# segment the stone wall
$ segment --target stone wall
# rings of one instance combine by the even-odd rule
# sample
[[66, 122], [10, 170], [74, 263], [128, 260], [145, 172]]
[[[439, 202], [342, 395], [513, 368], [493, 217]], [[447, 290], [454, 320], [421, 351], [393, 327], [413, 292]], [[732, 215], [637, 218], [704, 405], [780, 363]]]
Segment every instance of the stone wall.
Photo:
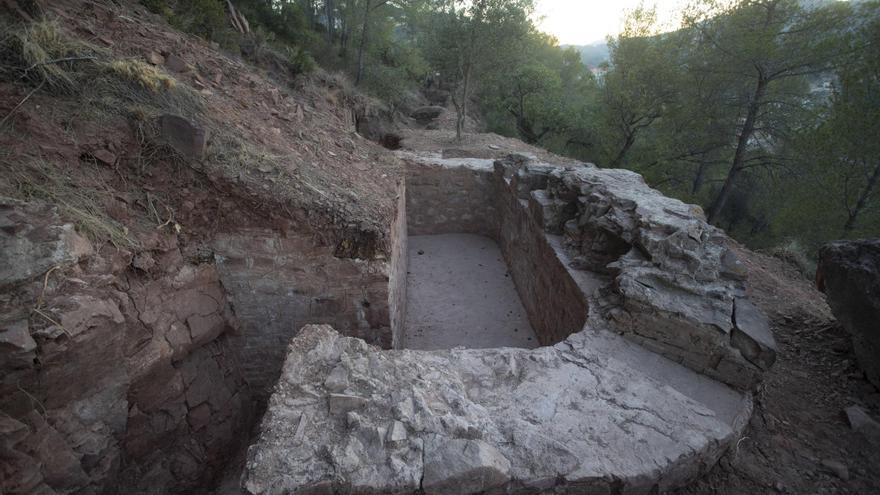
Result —
[[383, 259], [367, 261], [355, 258], [342, 258], [334, 256], [335, 246], [323, 242], [316, 233], [297, 231], [284, 232], [266, 228], [242, 228], [237, 231], [217, 234], [213, 243], [217, 267], [242, 327], [237, 339], [241, 354], [243, 373], [255, 392], [265, 395], [278, 377], [287, 343], [303, 325], [314, 323], [331, 324], [346, 334], [385, 348], [393, 346], [389, 292], [391, 264]]
[[[540, 210], [530, 207], [529, 200], [522, 198], [518, 191], [519, 187], [516, 177], [506, 178], [500, 167], [493, 176], [498, 204], [500, 225], [498, 241], [531, 324], [542, 345], [553, 345], [563, 340], [570, 334], [581, 330], [586, 322], [588, 314], [587, 298], [583, 288], [576, 282], [566, 264], [559, 240], [544, 232]], [[527, 189], [525, 196], [529, 197]]]
[[592, 166], [568, 167], [548, 167], [515, 156], [495, 163], [499, 170], [514, 183], [520, 184], [518, 195], [527, 196], [531, 209], [548, 236], [561, 235], [561, 244], [570, 260], [567, 264], [574, 272], [608, 277], [608, 282], [592, 294], [591, 305], [597, 316], [596, 325], [606, 325], [652, 351], [741, 390], [753, 390], [775, 359], [776, 346], [766, 318], [747, 298], [745, 268], [727, 246], [725, 234], [706, 222], [699, 208], [665, 196], [648, 186], [638, 174], [624, 170], [596, 168]]
[[427, 162], [407, 160], [406, 178], [407, 186], [407, 218], [409, 235], [424, 235], [450, 233], [468, 233], [485, 235], [493, 238], [497, 238], [498, 220], [498, 212], [494, 196], [493, 178], [491, 160], [465, 159], [442, 160], [443, 165]]
[[391, 257], [388, 293], [388, 305], [390, 309], [390, 323], [392, 331], [392, 348], [397, 349], [404, 347], [403, 338], [405, 334], [404, 329], [406, 314], [408, 251], [408, 235], [406, 201], [406, 181], [401, 180], [396, 190], [397, 200], [396, 216], [392, 225], [391, 238]]
[[410, 236], [447, 233], [472, 233], [488, 236], [498, 243], [530, 321], [542, 345], [554, 344], [582, 328], [587, 319], [587, 301], [583, 291], [564, 262], [565, 256], [558, 245], [558, 239], [545, 233], [541, 220], [529, 206], [527, 199], [534, 184], [521, 184], [504, 177], [503, 172], [496, 172], [492, 160], [467, 158], [459, 159], [407, 159], [407, 212]]

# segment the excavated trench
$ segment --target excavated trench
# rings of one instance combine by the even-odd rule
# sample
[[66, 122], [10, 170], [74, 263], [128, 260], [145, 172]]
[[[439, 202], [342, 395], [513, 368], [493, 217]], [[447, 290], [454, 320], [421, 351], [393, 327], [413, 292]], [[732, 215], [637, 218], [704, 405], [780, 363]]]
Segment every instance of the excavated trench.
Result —
[[425, 350], [448, 349], [461, 346], [475, 348], [510, 347], [533, 348], [540, 344], [530, 323], [497, 243], [488, 237], [471, 234], [439, 234], [410, 237], [407, 283], [406, 319], [402, 343], [405, 348]]
[[389, 328], [383, 351], [348, 337], [350, 329], [319, 325], [306, 325], [287, 347], [287, 356], [241, 478], [247, 493], [256, 494], [303, 490], [366, 492], [482, 493], [490, 490], [540, 493], [550, 490], [656, 493], [685, 484], [709, 468], [742, 431], [751, 412], [751, 390], [772, 361], [773, 343], [766, 323], [745, 298], [741, 274], [723, 244], [724, 238], [687, 205], [659, 195], [632, 172], [548, 165], [515, 155], [500, 161], [399, 152], [407, 166], [405, 186], [392, 233], [393, 248], [387, 270]]
[[[494, 169], [493, 159], [453, 159], [436, 165], [407, 159], [406, 176], [400, 191], [397, 219], [391, 224], [392, 254], [385, 263], [329, 270], [336, 263], [349, 263], [302, 249], [308, 243], [276, 238], [273, 232], [221, 235], [216, 243], [219, 270], [244, 328], [240, 336], [243, 369], [260, 411], [280, 372], [282, 357], [292, 330], [314, 323], [331, 323], [344, 334], [360, 337], [385, 349], [437, 350], [459, 348], [533, 348], [555, 344], [585, 326], [588, 314], [586, 293], [610, 282], [600, 273], [570, 271], [560, 235], [547, 235], [524, 201]], [[215, 493], [234, 493], [245, 462], [245, 450], [236, 451]], [[358, 309], [354, 318], [329, 317], [321, 306], [327, 305], [339, 311], [339, 298]], [[270, 278], [252, 268], [270, 264], [259, 259], [275, 258], [276, 271]], [[296, 300], [312, 286], [321, 286], [321, 293], [304, 305]], [[355, 277], [375, 276], [367, 291], [353, 286]], [[308, 261], [312, 266], [278, 264], [278, 259]], [[325, 280], [311, 280], [312, 272]], [[362, 294], [352, 299], [350, 292]], [[365, 316], [372, 309], [374, 317]]]
[[[531, 449], [544, 449], [547, 462], [507, 476], [505, 483], [523, 483], [558, 469], [556, 457], [587, 463], [571, 479], [597, 468], [600, 480], [665, 476], [669, 487], [691, 479], [701, 470], [682, 460], [646, 475], [644, 461], [627, 458], [630, 442], [647, 435], [653, 463], [669, 458], [692, 459], [694, 465], [709, 466], [743, 426], [751, 407], [749, 392], [772, 357], [772, 339], [744, 325], [755, 322], [737, 274], [729, 274], [713, 230], [691, 215], [686, 205], [663, 198], [623, 171], [592, 175], [512, 158], [502, 165], [487, 159], [422, 157], [401, 151], [406, 178], [398, 183], [395, 217], [388, 220], [385, 253], [363, 247], [376, 241], [356, 235], [329, 242], [323, 232], [295, 223], [269, 226], [246, 220], [224, 226], [210, 238], [211, 259], [197, 258], [178, 245], [158, 243], [149, 259], [122, 262], [115, 287], [80, 293], [78, 288], [45, 303], [67, 330], [41, 329], [41, 337], [64, 344], [40, 350], [45, 371], [27, 369], [8, 378], [33, 391], [42, 377], [49, 415], [24, 412], [33, 406], [27, 394], [12, 395], [39, 440], [52, 447], [36, 453], [25, 450], [46, 486], [124, 489], [128, 493], [213, 491], [239, 494], [239, 479], [248, 479], [250, 493], [264, 493], [262, 482], [278, 475], [276, 460], [290, 459], [290, 452], [271, 449], [327, 446], [334, 463], [308, 467], [308, 472], [342, 468], [335, 447], [355, 449], [360, 463], [392, 454], [391, 465], [411, 462], [418, 489], [424, 466], [406, 456], [428, 454], [425, 439], [406, 441], [406, 435], [424, 435], [426, 420], [441, 438], [497, 445], [505, 458], [517, 459]], [[427, 394], [461, 419], [411, 418], [413, 405], [376, 403], [374, 411], [360, 395], [367, 392], [337, 379], [340, 355], [349, 363], [378, 362], [376, 370], [359, 370], [374, 400], [412, 389], [413, 398]], [[582, 444], [593, 432], [559, 451], [554, 442], [567, 443], [564, 428], [588, 428], [582, 408], [603, 412], [595, 424], [615, 441]], [[57, 240], [39, 236], [39, 251], [71, 253], [37, 268], [35, 273], [96, 254], [75, 254], [63, 228]], [[319, 323], [388, 351], [348, 344], [328, 357], [321, 353], [342, 343], [326, 330], [299, 330]], [[5, 207], [11, 217], [53, 226], [59, 219], [15, 204]], [[398, 453], [360, 451], [386, 435]], [[331, 391], [329, 415], [323, 398], [289, 395], [291, 390]], [[672, 437], [694, 431], [699, 441], [681, 451]], [[78, 386], [55, 389], [56, 376], [82, 376]], [[525, 451], [521, 452], [499, 432], [520, 431]], [[283, 474], [281, 482], [309, 488], [311, 482]], [[615, 333], [581, 331], [609, 321]], [[285, 359], [304, 363], [298, 373], [283, 370]], [[380, 423], [391, 410], [405, 427]], [[631, 421], [643, 421], [651, 431], [631, 433]], [[377, 469], [371, 483], [398, 476]], [[61, 468], [48, 455], [52, 451], [65, 452]], [[72, 459], [110, 459], [95, 467]], [[561, 419], [548, 423], [547, 410], [559, 411]], [[20, 362], [36, 361], [29, 346]], [[679, 280], [699, 280], [699, 286], [678, 286]], [[359, 436], [354, 448], [341, 433]], [[456, 399], [462, 387], [479, 390]], [[302, 346], [323, 339], [314, 352]], [[370, 409], [372, 417], [345, 414]], [[631, 412], [643, 410], [649, 416], [632, 419]], [[98, 394], [88, 387], [106, 382]], [[106, 261], [91, 265], [115, 270]], [[420, 390], [426, 383], [441, 389]]]
[[571, 275], [560, 256], [565, 256], [558, 236], [548, 236], [529, 211], [528, 201], [518, 197], [505, 180], [494, 171], [493, 159], [438, 159], [429, 164], [416, 159], [407, 160], [407, 221], [409, 237], [406, 316], [401, 347], [428, 350], [435, 349], [513, 347], [530, 348], [557, 343], [584, 326], [588, 313], [586, 291], [604, 282], [600, 275], [582, 271], [580, 285]]

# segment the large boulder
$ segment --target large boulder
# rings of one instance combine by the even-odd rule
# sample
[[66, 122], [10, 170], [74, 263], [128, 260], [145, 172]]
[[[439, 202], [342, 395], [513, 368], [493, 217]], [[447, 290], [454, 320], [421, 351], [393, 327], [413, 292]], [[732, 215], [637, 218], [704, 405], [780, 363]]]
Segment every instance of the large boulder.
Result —
[[187, 119], [176, 115], [167, 114], [159, 117], [158, 122], [159, 130], [162, 141], [184, 157], [193, 160], [200, 160], [205, 155], [209, 134], [208, 130], [195, 124]]
[[835, 316], [852, 337], [857, 360], [871, 382], [880, 389], [880, 239], [832, 242], [820, 249], [817, 276], [817, 285], [826, 295], [827, 300]]
[[427, 124], [436, 119], [445, 111], [445, 108], [440, 106], [426, 106], [415, 109], [410, 116], [421, 124]]

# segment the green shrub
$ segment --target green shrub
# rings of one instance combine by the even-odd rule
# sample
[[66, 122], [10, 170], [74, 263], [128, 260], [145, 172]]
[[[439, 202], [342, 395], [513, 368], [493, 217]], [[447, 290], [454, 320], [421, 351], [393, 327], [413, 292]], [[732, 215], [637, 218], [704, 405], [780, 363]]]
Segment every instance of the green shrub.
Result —
[[162, 16], [175, 28], [217, 43], [227, 49], [236, 49], [238, 41], [238, 33], [230, 26], [224, 3], [218, 0], [182, 0], [178, 1], [160, 0], [141, 0], [142, 4], [149, 10]]
[[291, 46], [289, 45], [284, 48], [287, 53], [287, 60], [291, 69], [294, 74], [302, 74], [311, 72], [316, 68], [316, 63], [309, 53], [299, 46]]

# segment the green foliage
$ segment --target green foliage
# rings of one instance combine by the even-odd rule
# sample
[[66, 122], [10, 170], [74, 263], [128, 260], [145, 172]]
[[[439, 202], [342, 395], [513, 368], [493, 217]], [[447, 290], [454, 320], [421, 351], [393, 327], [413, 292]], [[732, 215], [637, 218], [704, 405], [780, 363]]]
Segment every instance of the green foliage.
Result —
[[162, 16], [174, 27], [181, 30], [217, 43], [227, 49], [237, 48], [238, 36], [229, 24], [226, 13], [225, 2], [218, 0], [141, 0], [142, 4], [149, 10]]
[[295, 74], [309, 73], [315, 69], [316, 65], [315, 61], [307, 51], [301, 47], [288, 45], [284, 47], [286, 53], [289, 66]]
[[530, 16], [534, 9], [534, 0], [476, 0], [471, 2], [453, 1], [445, 8], [435, 13], [432, 20], [434, 24], [433, 35], [424, 38], [423, 47], [431, 65], [440, 72], [444, 80], [452, 85], [451, 97], [457, 113], [456, 134], [461, 139], [470, 99], [475, 87], [490, 80], [502, 71], [514, 66], [530, 32], [534, 30]]
[[154, 13], [162, 16], [168, 19], [172, 18], [174, 16], [174, 12], [168, 3], [168, 0], [141, 0], [141, 4], [142, 4], [150, 11]]
[[[771, 247], [793, 238], [809, 251], [832, 238], [880, 234], [880, 224], [875, 214], [876, 194], [870, 186], [878, 151], [866, 142], [879, 131], [875, 124], [878, 88], [870, 81], [879, 71], [866, 60], [879, 44], [871, 40], [877, 24], [863, 21], [878, 18], [877, 2], [863, 4], [862, 11], [853, 15], [848, 4], [835, 3], [807, 8], [794, 0], [717, 2], [706, 0], [692, 2], [678, 31], [658, 34], [651, 11], [638, 10], [632, 14], [622, 35], [610, 41], [611, 63], [602, 81], [596, 133], [601, 144], [595, 156], [600, 165], [629, 167], [643, 174], [649, 183], [676, 197], [705, 205], [712, 221], [752, 247]], [[830, 94], [821, 87], [839, 78], [839, 88]], [[857, 219], [848, 231], [844, 226], [854, 213]]]

